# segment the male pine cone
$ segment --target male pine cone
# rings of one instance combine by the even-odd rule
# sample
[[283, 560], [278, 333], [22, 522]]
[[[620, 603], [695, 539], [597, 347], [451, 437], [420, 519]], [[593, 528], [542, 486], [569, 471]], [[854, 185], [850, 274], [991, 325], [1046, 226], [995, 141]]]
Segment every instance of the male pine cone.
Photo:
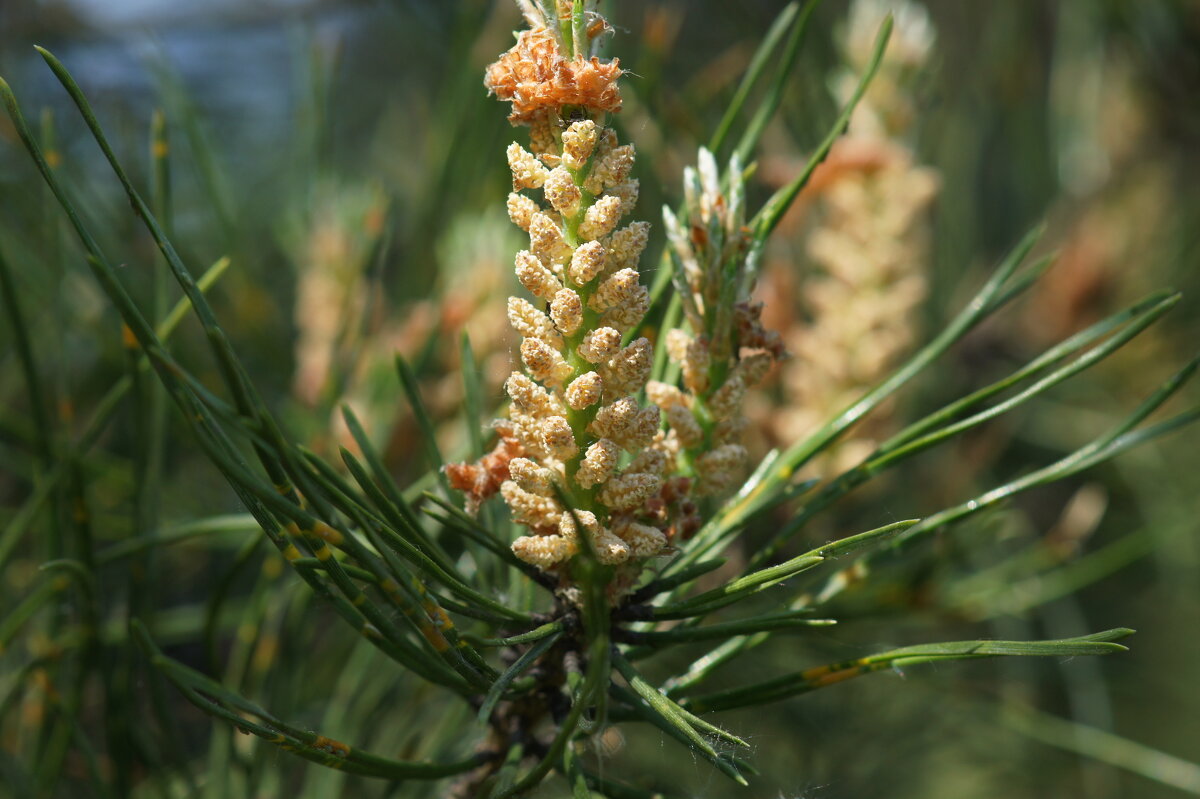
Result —
[[[636, 402], [652, 369], [653, 346], [643, 337], [622, 346], [623, 338], [640, 323], [649, 306], [649, 294], [639, 279], [638, 264], [650, 227], [643, 221], [617, 228], [638, 200], [638, 181], [630, 177], [634, 162], [633, 145], [619, 146], [615, 132], [594, 121], [620, 105], [615, 83], [617, 64], [561, 57], [553, 37], [541, 29], [521, 34], [517, 45], [488, 70], [487, 87], [514, 104], [513, 124], [530, 124], [532, 153], [514, 142], [506, 151], [514, 182], [507, 209], [513, 222], [529, 234], [530, 246], [515, 255], [515, 275], [533, 299], [510, 297], [507, 318], [522, 339], [519, 351], [525, 372], [514, 372], [504, 386], [511, 401], [508, 417], [493, 423], [502, 441], [480, 464], [456, 464], [447, 468], [452, 483], [476, 503], [499, 490], [517, 521], [529, 529], [511, 545], [518, 558], [551, 572], [582, 550], [584, 536], [601, 564], [614, 565], [655, 555], [668, 544], [666, 512], [648, 501], [660, 496], [667, 465], [675, 462], [674, 439], [660, 432], [660, 408]], [[544, 204], [523, 193], [540, 190]], [[623, 451], [633, 458], [620, 469]], [[563, 125], [563, 117], [587, 117]]]

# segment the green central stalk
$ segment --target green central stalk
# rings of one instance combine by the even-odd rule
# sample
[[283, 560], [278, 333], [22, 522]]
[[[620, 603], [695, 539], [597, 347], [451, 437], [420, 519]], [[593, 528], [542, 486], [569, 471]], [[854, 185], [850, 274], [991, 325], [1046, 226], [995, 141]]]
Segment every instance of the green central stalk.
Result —
[[[599, 514], [600, 509], [595, 498], [598, 486], [583, 490], [574, 480], [589, 447], [596, 439], [587, 431], [602, 403], [598, 402], [580, 411], [567, 406], [566, 416], [579, 451], [565, 463], [567, 492], [577, 509]], [[562, 282], [564, 286], [573, 290], [579, 295], [583, 308], [582, 322], [572, 335], [564, 335], [564, 358], [572, 370], [563, 387], [596, 367], [577, 353], [587, 331], [593, 330], [599, 321], [599, 314], [588, 305], [594, 289], [575, 283], [571, 278], [569, 264], [563, 270]], [[578, 229], [587, 211], [595, 203], [595, 196], [583, 187], [595, 159], [594, 153], [582, 169], [568, 171], [582, 195], [579, 208], [575, 214], [563, 219], [563, 239], [573, 251], [581, 245]]]

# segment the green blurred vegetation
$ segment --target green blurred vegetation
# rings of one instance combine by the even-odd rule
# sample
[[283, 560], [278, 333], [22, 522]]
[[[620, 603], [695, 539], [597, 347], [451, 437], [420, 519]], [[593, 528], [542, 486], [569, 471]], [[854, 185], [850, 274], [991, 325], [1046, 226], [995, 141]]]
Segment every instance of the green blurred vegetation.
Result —
[[[0, 8], [0, 70], [31, 112], [43, 104], [41, 139], [142, 306], [167, 309], [179, 298], [90, 139], [31, 46], [45, 44], [76, 74], [126, 162], [171, 220], [176, 243], [190, 264], [230, 263], [207, 293], [230, 339], [290, 432], [324, 455], [348, 439], [334, 416], [339, 401], [352, 399], [402, 486], [428, 467], [390, 362], [396, 350], [414, 363], [449, 458], [468, 455], [471, 425], [454, 419], [465, 399], [443, 376], [462, 367], [457, 339], [470, 324], [485, 386], [480, 418], [490, 418], [511, 349], [497, 303], [512, 284], [509, 259], [520, 242], [503, 215], [508, 176], [503, 152], [513, 133], [481, 84], [482, 67], [507, 46], [518, 15], [502, 0], [317, 3], [300, 11], [194, 17], [153, 30], [94, 28], [83, 18], [21, 2]], [[155, 676], [128, 641], [126, 619], [141, 616], [171, 656], [218, 676], [275, 713], [400, 757], [418, 757], [474, 721], [450, 715], [411, 674], [377, 679], [391, 665], [334, 622], [241, 517], [242, 507], [124, 346], [120, 321], [93, 283], [77, 245], [5, 119], [0, 120], [0, 251], [10, 267], [43, 396], [31, 403], [12, 324], [0, 325], [0, 602], [6, 620], [39, 596], [30, 624], [0, 630], [0, 796], [177, 796], [197, 786], [208, 796], [424, 796], [419, 787], [352, 778], [294, 759], [205, 719]], [[713, 682], [712, 689], [929, 639], [1069, 637], [1117, 625], [1137, 628], [1130, 652], [1102, 660], [1002, 661], [913, 668], [720, 718], [751, 741], [762, 778], [745, 791], [720, 782], [713, 769], [641, 730], [608, 761], [614, 776], [663, 775], [693, 796], [915, 797], [1200, 796], [1200, 536], [1196, 434], [1190, 429], [1013, 502], [879, 573], [872, 590], [895, 613], [862, 615], [868, 599], [849, 592], [835, 605], [840, 626], [780, 638]], [[1161, 324], [1080, 379], [919, 460], [880, 489], [841, 502], [830, 535], [929, 513], [1081, 446], [1196, 354], [1200, 321], [1200, 5], [1185, 0], [974, 3], [928, 0], [938, 42], [918, 85], [917, 151], [941, 175], [922, 339], [942, 328], [1004, 252], [1041, 218], [1061, 261], [1034, 292], [975, 333], [901, 397], [894, 414], [935, 407], [1000, 376], [1054, 342], [1166, 285], [1185, 293]], [[715, 126], [753, 50], [783, 1], [613, 0], [614, 53], [629, 71], [621, 135], [639, 146], [640, 217], [657, 223], [646, 272], [662, 247], [657, 208], [677, 199], [680, 173]], [[844, 4], [820, 5], [758, 162], [799, 168], [838, 113], [828, 86]], [[172, 340], [173, 353], [210, 387], [218, 382], [199, 327], [188, 319]], [[89, 561], [95, 582], [83, 588], [47, 580], [38, 564], [67, 557]], [[1063, 583], [1003, 568], [1015, 556], [1079, 565]], [[306, 383], [301, 344], [316, 326], [327, 356]], [[66, 653], [55, 647], [83, 625], [78, 608], [92, 608], [99, 633]], [[88, 428], [119, 381], [130, 382], [104, 427]], [[314, 264], [333, 264], [331, 281], [301, 287]], [[1042, 714], [1120, 736], [1099, 742]], [[178, 544], [137, 550], [133, 541], [177, 534]], [[1154, 761], [1135, 742], [1194, 765]], [[755, 208], [771, 187], [752, 185]]]

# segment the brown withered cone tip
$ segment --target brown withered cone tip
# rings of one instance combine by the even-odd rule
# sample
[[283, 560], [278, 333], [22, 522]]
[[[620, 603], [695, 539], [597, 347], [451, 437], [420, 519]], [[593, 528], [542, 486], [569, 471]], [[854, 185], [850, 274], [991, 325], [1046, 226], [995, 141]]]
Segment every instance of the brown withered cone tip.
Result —
[[569, 106], [580, 106], [602, 112], [615, 112], [621, 109], [621, 99], [617, 82], [622, 72], [617, 58], [605, 64], [597, 58], [567, 60], [561, 55], [553, 35], [545, 27], [520, 32], [516, 45], [486, 69], [485, 86], [500, 99], [513, 103], [509, 121], [514, 125], [530, 124], [542, 111]]

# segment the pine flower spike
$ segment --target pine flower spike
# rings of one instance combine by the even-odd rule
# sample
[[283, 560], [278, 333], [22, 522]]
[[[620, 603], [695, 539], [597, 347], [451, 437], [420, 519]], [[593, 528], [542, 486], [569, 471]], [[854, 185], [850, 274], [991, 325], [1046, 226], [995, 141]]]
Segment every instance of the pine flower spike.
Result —
[[[486, 86], [501, 99], [512, 103], [511, 123], [530, 125], [530, 146], [512, 143], [505, 152], [514, 185], [506, 205], [512, 222], [529, 235], [529, 246], [515, 255], [514, 272], [528, 296], [508, 299], [508, 320], [521, 339], [518, 350], [524, 370], [512, 374], [504, 387], [511, 401], [507, 419], [497, 423], [509, 432], [512, 455], [504, 463], [509, 471], [498, 487], [515, 520], [529, 530], [511, 546], [517, 557], [570, 583], [572, 559], [589, 550], [602, 565], [629, 570], [627, 577], [612, 582], [631, 586], [643, 560], [658, 554], [669, 545], [668, 529], [677, 521], [654, 506], [672, 462], [660, 429], [661, 409], [636, 402], [652, 370], [654, 348], [646, 337], [623, 344], [623, 335], [638, 326], [650, 305], [637, 265], [650, 233], [647, 223], [620, 224], [636, 203], [635, 150], [603, 124], [605, 113], [620, 110], [618, 62], [602, 62], [591, 50], [607, 26], [590, 12], [586, 42], [566, 42], [557, 20], [546, 20], [542, 4], [522, 5], [533, 28], [519, 33], [516, 45], [487, 70]], [[461, 463], [450, 468], [469, 477], [477, 473]], [[578, 518], [592, 546], [581, 546]], [[488, 471], [487, 490], [497, 491]]]
[[[786, 328], [787, 344], [797, 357], [779, 371], [784, 405], [766, 421], [767, 434], [779, 441], [792, 440], [809, 432], [888, 374], [908, 351], [916, 335], [913, 321], [928, 292], [932, 230], [929, 210], [939, 191], [938, 171], [920, 162], [914, 140], [917, 131], [914, 79], [932, 44], [934, 34], [926, 9], [912, 2], [882, 4], [876, 0], [853, 2], [841, 45], [845, 66], [830, 77], [840, 98], [850, 96], [878, 25], [886, 13], [894, 13], [896, 25], [876, 79], [855, 109], [845, 136], [836, 143], [815, 176], [804, 248], [811, 266], [795, 293], [799, 300], [794, 308], [775, 308], [775, 312], [794, 319]], [[839, 444], [809, 462], [810, 473], [823, 474], [848, 469], [890, 431], [887, 414], [878, 414]]]
[[753, 249], [744, 222], [743, 167], [735, 154], [726, 171], [727, 193], [721, 190], [722, 181], [714, 156], [706, 149], [700, 149], [696, 167], [684, 171], [685, 210], [681, 219], [669, 208], [663, 209], [673, 268], [673, 281], [692, 335], [678, 328], [667, 333], [666, 348], [671, 359], [680, 366], [684, 390], [658, 383], [648, 387], [647, 396], [666, 413], [668, 426], [682, 447], [682, 472], [696, 479], [695, 492], [701, 495], [721, 494], [737, 486], [747, 453], [736, 440], [746, 425], [741, 406], [747, 389], [762, 380], [784, 353], [780, 336], [761, 327], [761, 308], [748, 302], [755, 281], [758, 255]]

